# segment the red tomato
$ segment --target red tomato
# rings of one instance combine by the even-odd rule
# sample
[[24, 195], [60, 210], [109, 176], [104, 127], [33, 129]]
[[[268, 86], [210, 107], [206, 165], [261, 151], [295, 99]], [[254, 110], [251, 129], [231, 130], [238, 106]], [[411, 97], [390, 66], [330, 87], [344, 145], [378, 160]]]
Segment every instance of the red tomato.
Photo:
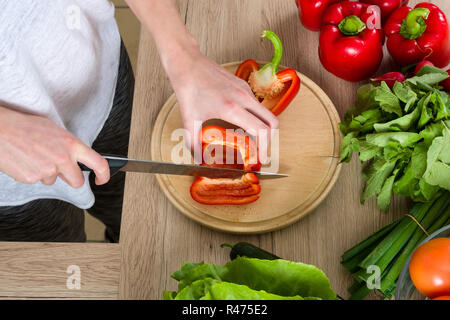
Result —
[[429, 241], [417, 248], [412, 255], [409, 267], [410, 276], [416, 288], [424, 295], [432, 299], [438, 297], [450, 295], [450, 238], [440, 238]]
[[433, 300], [450, 300], [450, 296], [443, 296], [439, 297], [432, 299]]

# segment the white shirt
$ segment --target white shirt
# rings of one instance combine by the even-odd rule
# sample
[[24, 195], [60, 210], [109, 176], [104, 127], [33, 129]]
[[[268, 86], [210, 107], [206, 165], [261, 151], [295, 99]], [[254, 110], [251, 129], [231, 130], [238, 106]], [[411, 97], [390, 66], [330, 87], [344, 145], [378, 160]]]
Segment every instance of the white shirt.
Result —
[[[114, 5], [108, 0], [0, 0], [0, 105], [26, 112], [44, 116], [71, 132], [90, 147], [101, 130], [110, 112], [113, 102], [120, 57], [120, 35], [114, 17]], [[40, 183], [29, 185], [16, 182], [0, 171], [0, 206], [11, 206], [20, 205], [36, 199], [51, 198], [69, 202], [83, 209], [91, 207], [95, 201], [87, 179], [84, 186], [79, 189], [73, 189], [60, 179], [52, 186], [46, 186]]]

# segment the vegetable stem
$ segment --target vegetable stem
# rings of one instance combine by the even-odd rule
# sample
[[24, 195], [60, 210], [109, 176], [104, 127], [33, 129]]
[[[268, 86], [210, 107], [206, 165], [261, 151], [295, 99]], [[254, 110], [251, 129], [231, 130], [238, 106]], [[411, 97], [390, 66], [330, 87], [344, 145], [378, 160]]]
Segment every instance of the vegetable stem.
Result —
[[269, 39], [272, 43], [274, 50], [274, 54], [272, 59], [271, 62], [261, 68], [259, 72], [263, 73], [264, 71], [265, 70], [270, 68], [274, 75], [278, 72], [278, 68], [282, 58], [283, 52], [283, 46], [281, 41], [279, 37], [273, 32], [269, 30], [264, 30], [261, 36], [263, 38]]
[[345, 35], [349, 36], [353, 36], [357, 35], [363, 31], [365, 28], [366, 30], [366, 25], [359, 17], [354, 15], [351, 15], [346, 17], [339, 23], [338, 27], [341, 32]]
[[427, 25], [425, 21], [428, 17], [430, 13], [430, 10], [426, 8], [417, 8], [410, 11], [407, 16], [403, 21], [401, 28], [400, 34], [407, 39], [413, 40], [418, 38], [422, 36], [426, 29]]

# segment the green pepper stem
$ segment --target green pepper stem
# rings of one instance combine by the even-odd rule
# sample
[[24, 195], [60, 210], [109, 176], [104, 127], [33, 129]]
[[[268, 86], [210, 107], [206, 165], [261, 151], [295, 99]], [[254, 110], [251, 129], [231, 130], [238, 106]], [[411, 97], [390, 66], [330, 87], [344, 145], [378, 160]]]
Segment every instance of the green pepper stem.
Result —
[[404, 38], [409, 39], [416, 39], [423, 35], [427, 27], [427, 25], [425, 21], [428, 17], [430, 13], [430, 10], [426, 8], [417, 8], [410, 11], [404, 20], [403, 20], [400, 33]]
[[271, 41], [274, 48], [274, 54], [272, 59], [271, 62], [260, 69], [261, 71], [270, 68], [272, 69], [274, 74], [278, 72], [278, 68], [282, 58], [283, 52], [283, 48], [282, 43], [278, 36], [273, 32], [269, 30], [264, 30], [261, 36], [263, 38], [269, 39]]
[[346, 17], [339, 23], [338, 27], [339, 29], [344, 35], [351, 36], [357, 35], [365, 29], [366, 29], [366, 25], [359, 17], [354, 15], [351, 15]]

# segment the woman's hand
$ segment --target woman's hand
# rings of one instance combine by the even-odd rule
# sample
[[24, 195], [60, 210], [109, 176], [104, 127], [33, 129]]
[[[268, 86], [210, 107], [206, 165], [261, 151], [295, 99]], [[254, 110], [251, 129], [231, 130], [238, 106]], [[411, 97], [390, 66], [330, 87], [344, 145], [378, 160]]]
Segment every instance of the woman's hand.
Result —
[[109, 181], [110, 176], [109, 167], [107, 161], [72, 134], [58, 126], [51, 121], [43, 117], [26, 114], [8, 109], [0, 106], [0, 171], [20, 182], [27, 184], [34, 184], [40, 181], [46, 185], [53, 185], [58, 176], [73, 188], [80, 188], [84, 183], [84, 177], [77, 163], [79, 162], [94, 170], [96, 177], [96, 184], [101, 185]]
[[200, 133], [202, 128], [201, 123], [211, 119], [222, 119], [243, 129], [257, 139], [260, 160], [264, 163], [267, 158], [271, 129], [278, 129], [278, 118], [271, 113], [268, 109], [261, 105], [255, 97], [247, 83], [222, 68], [207, 58], [198, 50], [189, 49], [181, 55], [175, 65], [167, 68], [175, 92], [180, 105], [184, 126], [191, 136], [191, 146], [196, 155], [201, 148]]
[[221, 119], [240, 127], [257, 138], [261, 162], [266, 163], [268, 143], [270, 136], [270, 129], [278, 128], [278, 119], [257, 101], [247, 83], [231, 74], [204, 56], [200, 51], [197, 43], [188, 31], [180, 17], [177, 9], [172, 1], [148, 0], [125, 0], [155, 40], [163, 65], [168, 74], [180, 104], [184, 125], [191, 135], [191, 146], [194, 151], [194, 155], [198, 155], [197, 150], [201, 150], [200, 131], [201, 127], [200, 123], [210, 119]]

